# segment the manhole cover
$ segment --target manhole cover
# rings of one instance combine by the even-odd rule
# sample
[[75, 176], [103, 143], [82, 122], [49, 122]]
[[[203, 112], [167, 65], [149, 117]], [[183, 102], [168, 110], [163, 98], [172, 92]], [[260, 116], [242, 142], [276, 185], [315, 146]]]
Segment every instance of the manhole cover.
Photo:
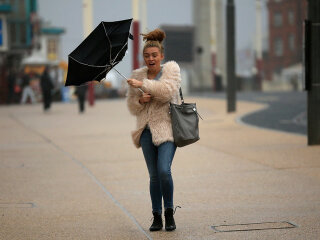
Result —
[[0, 203], [0, 208], [34, 208], [35, 206], [35, 204], [33, 203]]
[[213, 229], [218, 232], [227, 232], [246, 231], [266, 230], [275, 229], [283, 229], [296, 228], [297, 226], [289, 222], [264, 222], [260, 223], [252, 223], [240, 224], [226, 225], [222, 225], [212, 226]]

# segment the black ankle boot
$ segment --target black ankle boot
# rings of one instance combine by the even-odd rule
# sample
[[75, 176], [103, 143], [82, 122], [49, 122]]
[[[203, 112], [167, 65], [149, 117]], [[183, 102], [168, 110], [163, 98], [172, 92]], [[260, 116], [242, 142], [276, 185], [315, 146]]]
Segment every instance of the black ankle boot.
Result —
[[176, 206], [175, 210], [174, 210], [171, 208], [167, 208], [165, 211], [165, 227], [166, 231], [172, 231], [176, 229], [175, 221], [174, 220], [173, 216], [175, 213], [177, 208], [181, 208], [180, 206]]
[[174, 210], [171, 208], [169, 208], [165, 210], [165, 227], [166, 231], [172, 231], [176, 229], [176, 227], [175, 222], [173, 217], [174, 213]]
[[153, 215], [154, 216], [152, 225], [151, 226], [149, 229], [151, 231], [158, 231], [162, 229], [163, 227], [162, 217], [160, 213], [154, 212]]

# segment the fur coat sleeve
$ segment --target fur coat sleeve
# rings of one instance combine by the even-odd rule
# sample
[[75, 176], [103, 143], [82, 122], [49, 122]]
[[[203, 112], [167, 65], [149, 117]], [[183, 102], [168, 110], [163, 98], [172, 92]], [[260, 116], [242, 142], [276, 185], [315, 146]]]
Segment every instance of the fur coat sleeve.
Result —
[[[127, 105], [130, 113], [133, 115], [137, 116], [145, 107], [145, 105], [139, 103], [139, 99], [142, 95], [140, 91], [130, 86], [129, 87], [127, 94]], [[133, 78], [135, 77], [134, 74], [130, 77]]]

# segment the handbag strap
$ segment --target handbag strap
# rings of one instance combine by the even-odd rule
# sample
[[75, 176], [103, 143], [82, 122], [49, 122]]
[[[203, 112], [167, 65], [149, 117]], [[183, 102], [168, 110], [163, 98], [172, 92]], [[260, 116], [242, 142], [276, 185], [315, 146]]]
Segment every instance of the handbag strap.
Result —
[[180, 86], [179, 91], [182, 104], [183, 102], [184, 104], [184, 100], [181, 87]]
[[[184, 100], [181, 87], [180, 86], [179, 91], [182, 104], [184, 104]], [[196, 111], [197, 115], [203, 120], [203, 119], [199, 113], [197, 112], [199, 111]]]

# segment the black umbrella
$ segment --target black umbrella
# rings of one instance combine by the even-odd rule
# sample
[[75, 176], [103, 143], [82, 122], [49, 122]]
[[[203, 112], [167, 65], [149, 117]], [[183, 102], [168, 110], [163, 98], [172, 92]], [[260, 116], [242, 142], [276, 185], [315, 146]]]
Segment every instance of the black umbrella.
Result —
[[101, 81], [111, 69], [121, 61], [125, 54], [128, 47], [128, 38], [134, 39], [129, 32], [132, 20], [131, 18], [126, 20], [111, 22], [101, 22], [79, 46], [72, 52], [68, 55], [68, 71], [65, 86], [73, 85], [78, 86], [92, 80]]

